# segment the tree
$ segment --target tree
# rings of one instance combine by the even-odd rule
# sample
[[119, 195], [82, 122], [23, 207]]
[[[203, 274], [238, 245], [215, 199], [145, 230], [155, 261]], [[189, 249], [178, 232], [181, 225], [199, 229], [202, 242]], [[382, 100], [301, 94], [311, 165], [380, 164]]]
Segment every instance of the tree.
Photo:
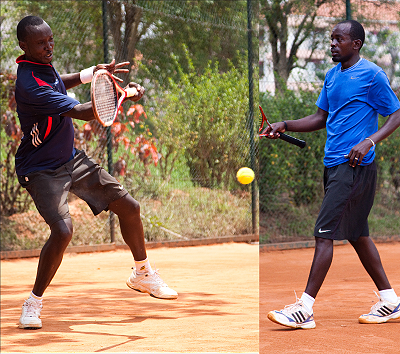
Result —
[[[202, 74], [210, 61], [219, 63], [219, 69], [227, 72], [232, 64], [236, 67], [240, 67], [240, 62], [247, 51], [247, 37], [246, 26], [247, 22], [246, 1], [215, 0], [203, 1], [196, 1], [158, 1], [158, 5], [152, 7], [157, 13], [158, 19], [152, 23], [151, 31], [138, 42], [137, 48], [143, 55], [143, 59], [152, 77], [157, 79], [162, 85], [169, 85], [169, 77], [175, 81], [179, 81], [179, 73], [176, 69], [175, 60], [177, 60], [185, 73], [190, 70], [186, 58], [186, 53], [184, 48], [188, 48], [192, 62], [198, 74]], [[148, 17], [147, 13], [152, 11], [144, 11], [144, 18]], [[151, 8], [147, 4], [145, 8]]]
[[[260, 22], [261, 26], [266, 25], [267, 29], [267, 39], [271, 47], [272, 57], [272, 63], [276, 88], [278, 92], [283, 93], [286, 86], [287, 81], [292, 70], [297, 67], [302, 67], [297, 60], [299, 48], [308, 38], [311, 42], [310, 52], [306, 60], [306, 64], [310, 61], [315, 51], [325, 36], [325, 30], [316, 26], [316, 18], [318, 9], [323, 5], [328, 4], [334, 4], [335, 0], [260, 0]], [[294, 14], [299, 19], [291, 26], [289, 26], [289, 18]], [[292, 40], [288, 40], [292, 31]]]

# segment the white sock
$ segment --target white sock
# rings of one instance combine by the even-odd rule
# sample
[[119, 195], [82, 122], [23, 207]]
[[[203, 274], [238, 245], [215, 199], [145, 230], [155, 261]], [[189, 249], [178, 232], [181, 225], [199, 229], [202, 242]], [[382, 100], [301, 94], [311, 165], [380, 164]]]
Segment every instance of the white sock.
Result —
[[398, 299], [396, 294], [394, 290], [395, 289], [385, 289], [387, 290], [383, 290], [379, 291], [379, 294], [382, 299], [388, 302], [393, 303], [397, 303]]
[[136, 273], [139, 274], [143, 274], [148, 273], [152, 274], [153, 272], [149, 260], [148, 262], [148, 258], [144, 259], [146, 260], [139, 261], [135, 261]]
[[303, 304], [308, 312], [311, 313], [312, 313], [313, 310], [312, 310], [315, 300], [314, 298], [307, 294], [308, 293], [303, 292], [303, 293], [300, 299], [303, 303]]
[[32, 292], [31, 291], [29, 298], [30, 299], [32, 299], [40, 303], [42, 303], [43, 296], [41, 297], [37, 296]]

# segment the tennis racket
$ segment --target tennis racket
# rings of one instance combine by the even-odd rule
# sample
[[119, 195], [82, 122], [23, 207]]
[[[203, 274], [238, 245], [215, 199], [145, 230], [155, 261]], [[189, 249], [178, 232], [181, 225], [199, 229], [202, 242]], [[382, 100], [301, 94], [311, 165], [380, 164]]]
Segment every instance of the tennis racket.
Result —
[[136, 88], [121, 88], [115, 81], [111, 74], [107, 70], [101, 69], [94, 73], [91, 84], [91, 99], [95, 118], [104, 126], [108, 126], [112, 125], [116, 117], [120, 107], [125, 98], [135, 96], [138, 92]]
[[[280, 139], [292, 144], [296, 145], [301, 148], [303, 148], [306, 146], [306, 142], [283, 133], [279, 132], [279, 137]], [[263, 127], [265, 122], [266, 124], [272, 128], [271, 124], [270, 124], [265, 115], [261, 106], [259, 106], [260, 111], [261, 113], [262, 119], [259, 130], [259, 137], [261, 138], [267, 135], [268, 134], [263, 134]]]

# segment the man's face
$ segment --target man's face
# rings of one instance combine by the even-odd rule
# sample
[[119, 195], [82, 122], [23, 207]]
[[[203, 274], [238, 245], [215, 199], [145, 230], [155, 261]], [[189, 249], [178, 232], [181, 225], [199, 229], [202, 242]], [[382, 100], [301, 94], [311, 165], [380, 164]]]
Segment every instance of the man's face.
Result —
[[52, 61], [53, 55], [54, 42], [53, 38], [53, 34], [50, 27], [45, 22], [38, 26], [31, 26], [27, 27], [27, 33], [25, 41], [20, 41], [19, 44], [21, 48], [25, 53], [25, 59], [31, 61], [44, 64], [48, 64]]
[[348, 62], [353, 56], [358, 54], [357, 44], [351, 38], [349, 34], [351, 26], [350, 22], [336, 25], [334, 28], [331, 35], [331, 46], [332, 60], [335, 62], [342, 62], [340, 63]]

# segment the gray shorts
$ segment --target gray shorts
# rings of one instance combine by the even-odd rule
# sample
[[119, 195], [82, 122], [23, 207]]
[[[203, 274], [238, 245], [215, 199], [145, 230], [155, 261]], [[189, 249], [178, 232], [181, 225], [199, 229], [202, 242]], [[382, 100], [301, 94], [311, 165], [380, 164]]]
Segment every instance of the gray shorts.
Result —
[[87, 157], [84, 151], [77, 150], [73, 159], [55, 170], [49, 169], [30, 173], [25, 176], [18, 176], [19, 183], [30, 193], [40, 214], [49, 226], [60, 220], [70, 218], [69, 209], [67, 201], [68, 192], [71, 192], [86, 202], [95, 216], [104, 210], [107, 210], [110, 203], [124, 196], [128, 193], [119, 182], [101, 167], [93, 160]]
[[361, 166], [351, 167], [348, 162], [329, 168], [325, 168], [324, 175], [324, 184], [325, 194], [319, 214], [315, 225], [314, 236], [328, 239], [357, 241], [360, 236], [369, 236], [368, 217], [374, 201], [377, 176], [377, 171], [375, 161], [367, 166]]

